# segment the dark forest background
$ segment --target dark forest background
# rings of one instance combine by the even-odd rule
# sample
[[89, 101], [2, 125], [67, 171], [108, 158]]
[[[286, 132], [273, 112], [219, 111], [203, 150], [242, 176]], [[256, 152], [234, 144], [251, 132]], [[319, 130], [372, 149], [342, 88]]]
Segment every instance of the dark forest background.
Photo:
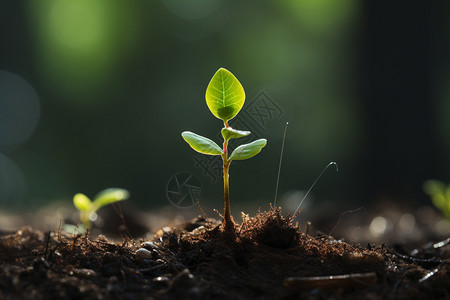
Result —
[[206, 106], [204, 95], [209, 80], [219, 67], [226, 67], [242, 82], [247, 95], [246, 104], [234, 126], [268, 139], [268, 146], [256, 158], [231, 165], [231, 203], [266, 206], [274, 195], [284, 124], [289, 122], [279, 189], [280, 203], [296, 202], [330, 160], [339, 163], [339, 173], [328, 170], [313, 191], [310, 204], [331, 202], [343, 208], [376, 205], [380, 200], [413, 207], [430, 202], [422, 190], [422, 183], [430, 177], [450, 182], [450, 3], [443, 1], [415, 1], [401, 2], [383, 1], [331, 0], [239, 1], [205, 0], [187, 1], [69, 0], [16, 1], [0, 0], [0, 208], [30, 211], [54, 201], [68, 201], [77, 192], [93, 195], [101, 189], [114, 186], [129, 189], [133, 205], [147, 209], [167, 205], [166, 188], [171, 177], [180, 172], [194, 173], [202, 184], [202, 204], [222, 208], [222, 183], [213, 161], [198, 157], [182, 140], [180, 132], [190, 130], [218, 141], [222, 123], [211, 115]]

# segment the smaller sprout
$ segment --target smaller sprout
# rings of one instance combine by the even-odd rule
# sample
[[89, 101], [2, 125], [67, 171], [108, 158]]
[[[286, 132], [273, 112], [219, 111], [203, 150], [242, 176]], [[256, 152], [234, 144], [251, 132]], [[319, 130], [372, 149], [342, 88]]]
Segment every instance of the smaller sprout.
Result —
[[92, 202], [86, 195], [80, 193], [76, 194], [73, 199], [74, 205], [80, 213], [80, 221], [85, 229], [90, 228], [91, 222], [96, 220], [97, 216], [96, 211], [102, 207], [109, 204], [128, 199], [129, 197], [129, 193], [127, 190], [116, 188], [110, 188], [104, 190], [98, 194], [96, 196]]
[[427, 180], [423, 185], [423, 191], [431, 197], [432, 202], [436, 208], [438, 208], [447, 219], [450, 219], [450, 185], [446, 185], [446, 184], [440, 181], [436, 180]]

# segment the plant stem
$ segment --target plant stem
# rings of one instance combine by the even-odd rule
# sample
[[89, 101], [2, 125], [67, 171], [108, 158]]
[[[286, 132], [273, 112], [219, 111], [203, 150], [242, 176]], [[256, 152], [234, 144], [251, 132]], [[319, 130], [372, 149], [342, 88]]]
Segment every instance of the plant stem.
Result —
[[231, 218], [231, 213], [229, 195], [229, 168], [230, 162], [224, 162], [223, 170], [224, 172], [224, 225], [225, 231], [231, 231], [235, 227]]
[[[224, 139], [223, 148], [223, 150], [224, 154], [222, 155], [223, 163], [224, 186], [224, 230], [227, 232], [232, 232], [234, 229], [234, 223], [232, 219], [231, 214], [229, 195], [229, 168], [231, 161], [228, 161], [228, 150], [227, 148], [228, 140]], [[225, 126], [228, 127], [228, 125], [225, 121]]]
[[90, 227], [89, 212], [81, 212], [80, 215], [80, 219], [81, 223], [85, 226], [86, 229]]

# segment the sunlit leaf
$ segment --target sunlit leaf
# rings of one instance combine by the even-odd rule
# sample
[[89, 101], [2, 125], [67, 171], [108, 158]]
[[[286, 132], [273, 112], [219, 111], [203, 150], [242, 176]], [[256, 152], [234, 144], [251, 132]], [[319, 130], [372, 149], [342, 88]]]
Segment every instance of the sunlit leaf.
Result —
[[240, 146], [235, 149], [231, 155], [230, 154], [229, 160], [244, 160], [252, 157], [259, 153], [264, 146], [266, 145], [267, 141], [266, 139], [260, 139], [247, 144], [245, 144]]
[[118, 188], [110, 188], [104, 190], [97, 195], [94, 200], [93, 203], [96, 209], [98, 209], [103, 206], [120, 201], [125, 200], [129, 198], [129, 192], [126, 190]]
[[248, 131], [243, 131], [234, 129], [230, 127], [225, 127], [221, 130], [222, 136], [223, 136], [225, 140], [229, 140], [231, 138], [239, 138], [247, 136], [252, 132]]
[[73, 199], [74, 206], [81, 212], [85, 212], [89, 210], [92, 204], [91, 200], [85, 195], [81, 193], [79, 193], [75, 195]]
[[234, 75], [229, 71], [221, 67], [213, 76], [207, 88], [205, 97], [208, 107], [214, 116], [226, 122], [236, 116], [244, 104], [245, 98], [245, 93], [243, 87]]
[[195, 150], [200, 153], [210, 155], [221, 155], [223, 154], [223, 150], [213, 141], [207, 138], [188, 131], [186, 131], [182, 133], [182, 135], [183, 139]]
[[445, 190], [446, 187], [444, 183], [440, 181], [436, 180], [428, 180], [424, 182], [423, 188], [424, 192], [430, 195], [441, 194], [443, 194]]

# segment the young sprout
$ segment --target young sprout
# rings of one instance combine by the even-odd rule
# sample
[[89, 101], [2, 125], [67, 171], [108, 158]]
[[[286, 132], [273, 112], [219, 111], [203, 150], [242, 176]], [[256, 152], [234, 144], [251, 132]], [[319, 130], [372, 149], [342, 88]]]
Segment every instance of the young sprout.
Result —
[[97, 194], [93, 201], [92, 201], [85, 195], [81, 193], [76, 194], [73, 199], [74, 205], [80, 213], [80, 220], [85, 229], [90, 228], [91, 222], [96, 219], [96, 211], [102, 207], [109, 204], [128, 199], [129, 197], [129, 192], [126, 190], [118, 188], [110, 188], [104, 190]]
[[215, 142], [207, 138], [188, 131], [183, 131], [182, 136], [187, 143], [197, 152], [208, 155], [218, 155], [222, 157], [223, 163], [224, 189], [224, 218], [223, 223], [225, 231], [229, 232], [234, 231], [234, 223], [231, 217], [229, 194], [229, 171], [230, 163], [234, 160], [244, 160], [252, 157], [259, 153], [267, 143], [267, 139], [259, 139], [250, 143], [241, 145], [238, 147], [229, 155], [228, 143], [230, 139], [248, 136], [252, 132], [233, 129], [229, 126], [228, 121], [235, 117], [242, 107], [245, 101], [245, 93], [243, 87], [234, 75], [229, 71], [221, 67], [213, 76], [206, 90], [206, 102], [209, 109], [214, 116], [223, 121], [224, 127], [221, 131], [223, 138], [223, 147], [218, 146]]
[[440, 181], [436, 180], [428, 180], [424, 182], [423, 188], [424, 192], [430, 196], [433, 203], [436, 208], [438, 208], [447, 219], [450, 219], [450, 185], [447, 185]]

